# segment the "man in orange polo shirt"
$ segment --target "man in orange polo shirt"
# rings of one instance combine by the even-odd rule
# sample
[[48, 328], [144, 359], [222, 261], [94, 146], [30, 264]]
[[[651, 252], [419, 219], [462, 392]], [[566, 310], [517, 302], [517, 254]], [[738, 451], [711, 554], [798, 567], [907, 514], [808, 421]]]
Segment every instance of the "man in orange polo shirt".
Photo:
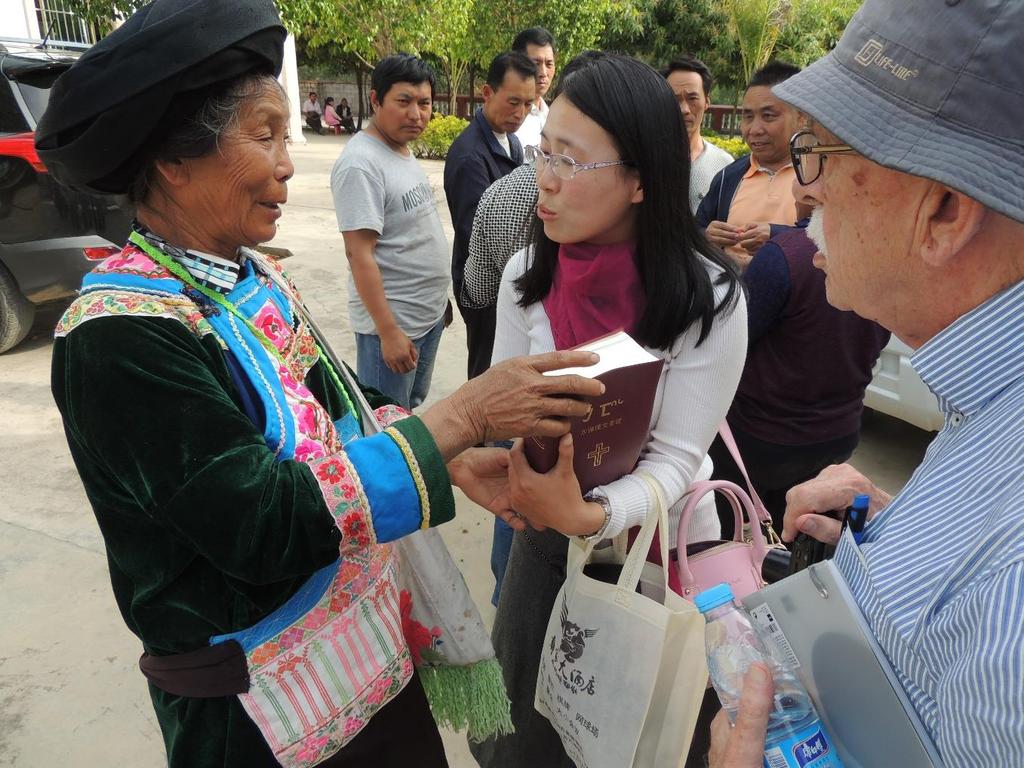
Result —
[[799, 68], [782, 62], [771, 62], [755, 73], [746, 89], [741, 108], [741, 135], [751, 149], [751, 154], [732, 163], [716, 175], [696, 214], [697, 225], [705, 229], [708, 239], [727, 253], [743, 268], [762, 245], [785, 228], [794, 226], [798, 218], [796, 204], [792, 191], [794, 174], [789, 155], [789, 140], [799, 127], [799, 112], [773, 95], [771, 88], [799, 72]]

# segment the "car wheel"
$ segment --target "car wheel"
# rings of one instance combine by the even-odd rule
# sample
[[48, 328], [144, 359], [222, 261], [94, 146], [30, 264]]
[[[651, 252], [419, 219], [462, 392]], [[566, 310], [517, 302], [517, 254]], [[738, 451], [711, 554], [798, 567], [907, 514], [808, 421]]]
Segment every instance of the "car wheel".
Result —
[[0, 263], [0, 353], [6, 352], [23, 340], [31, 329], [35, 313], [35, 306], [22, 295], [12, 274]]

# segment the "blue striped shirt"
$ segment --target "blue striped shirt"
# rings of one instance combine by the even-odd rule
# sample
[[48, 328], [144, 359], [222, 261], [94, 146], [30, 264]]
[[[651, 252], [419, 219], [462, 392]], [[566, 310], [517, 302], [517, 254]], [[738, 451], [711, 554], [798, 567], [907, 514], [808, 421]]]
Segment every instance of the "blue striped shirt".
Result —
[[1024, 767], [1024, 396], [1024, 285], [1022, 281], [967, 313], [922, 346], [912, 358], [913, 366], [937, 397], [946, 421], [905, 488], [867, 526], [861, 547], [841, 546], [835, 556], [866, 616], [948, 766]]

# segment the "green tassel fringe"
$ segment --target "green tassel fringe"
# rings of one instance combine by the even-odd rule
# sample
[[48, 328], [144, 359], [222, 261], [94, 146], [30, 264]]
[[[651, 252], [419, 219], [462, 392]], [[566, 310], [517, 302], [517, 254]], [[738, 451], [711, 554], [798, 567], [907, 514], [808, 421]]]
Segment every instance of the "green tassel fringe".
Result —
[[479, 742], [493, 736], [508, 735], [514, 732], [510, 711], [510, 701], [507, 695], [501, 668], [496, 659], [492, 658], [464, 666], [443, 666], [421, 667], [417, 670], [426, 693], [435, 720], [438, 725], [457, 731], [466, 730], [471, 741]]

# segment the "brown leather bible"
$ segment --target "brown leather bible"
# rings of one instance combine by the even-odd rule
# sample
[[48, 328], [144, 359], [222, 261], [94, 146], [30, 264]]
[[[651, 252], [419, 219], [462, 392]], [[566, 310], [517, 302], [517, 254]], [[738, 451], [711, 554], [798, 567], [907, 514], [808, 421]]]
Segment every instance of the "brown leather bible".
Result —
[[[602, 359], [594, 366], [553, 371], [547, 375], [577, 374], [602, 381], [605, 385], [605, 392], [602, 396], [584, 398], [593, 408], [587, 417], [573, 419], [571, 425], [574, 448], [574, 470], [583, 492], [618, 479], [633, 470], [648, 439], [654, 401], [664, 361], [648, 352], [622, 330], [581, 345], [576, 349], [596, 352]], [[524, 452], [532, 468], [539, 472], [547, 472], [556, 464], [558, 456], [558, 438], [529, 437], [524, 440]]]

